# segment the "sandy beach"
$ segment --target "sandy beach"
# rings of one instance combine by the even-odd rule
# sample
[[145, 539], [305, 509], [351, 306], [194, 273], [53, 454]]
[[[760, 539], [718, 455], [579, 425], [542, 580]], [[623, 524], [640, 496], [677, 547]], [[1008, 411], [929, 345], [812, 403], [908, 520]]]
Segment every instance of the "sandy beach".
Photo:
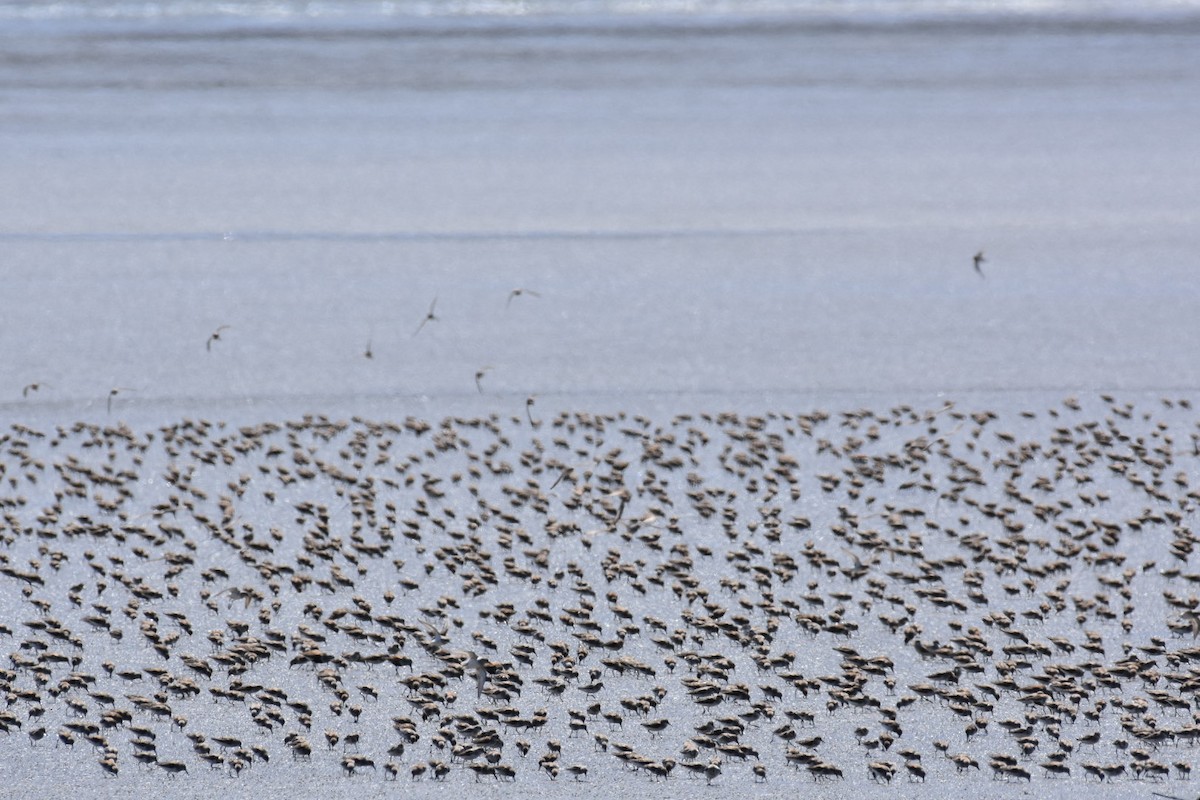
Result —
[[929, 14], [923, 4], [859, 13], [627, 13], [419, 16], [356, 6], [356, 15], [79, 14], [48, 18], [14, 3], [0, 7], [0, 276], [1, 680], [9, 700], [0, 712], [0, 795], [20, 797], [140, 793], [319, 796], [660, 796], [1147, 796], [1193, 797], [1196, 459], [1200, 146], [1200, 17], [1147, 4], [1116, 12]]

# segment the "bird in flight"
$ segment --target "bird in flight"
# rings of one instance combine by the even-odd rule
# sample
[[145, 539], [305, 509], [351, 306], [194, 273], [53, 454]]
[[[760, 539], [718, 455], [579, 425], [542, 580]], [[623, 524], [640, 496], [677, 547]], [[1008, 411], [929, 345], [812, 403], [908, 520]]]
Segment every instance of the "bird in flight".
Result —
[[525, 295], [540, 298], [541, 295], [537, 292], [529, 289], [520, 288], [516, 288], [509, 293], [506, 304], [506, 309], [510, 306], [513, 299]]
[[211, 346], [213, 342], [220, 341], [222, 332], [230, 328], [230, 325], [221, 325], [212, 333], [206, 342], [206, 350], [211, 352]]
[[526, 410], [527, 418], [531, 427], [536, 428], [540, 426], [540, 421], [535, 421], [532, 417], [531, 410], [535, 402], [535, 396], [531, 396], [527, 398], [526, 405]]
[[476, 371], [475, 376], [475, 382], [479, 393], [483, 393], [481, 382], [486, 373], [493, 368], [490, 366], [485, 366]]
[[28, 397], [29, 392], [37, 392], [41, 387], [39, 383], [32, 383], [25, 386], [22, 391], [22, 397]]
[[370, 325], [368, 333], [368, 340], [364, 351], [363, 352], [363, 357], [369, 360], [374, 358], [373, 346], [374, 330], [374, 326]]
[[132, 391], [132, 389], [121, 387], [115, 387], [109, 390], [106, 407], [107, 409], [107, 413], [111, 413], [111, 407], [113, 398], [124, 391]]
[[985, 277], [983, 272], [981, 266], [986, 260], [983, 251], [979, 251], [974, 255], [973, 260], [974, 269], [981, 277]]
[[572, 469], [569, 465], [563, 469], [558, 477], [551, 486], [550, 489], [554, 488], [565, 478], [572, 473]]
[[468, 658], [464, 664], [464, 672], [468, 671], [474, 673], [474, 677], [477, 689], [477, 696], [482, 696], [487, 682], [487, 663], [482, 659], [473, 651], [467, 651]]
[[438, 317], [434, 314], [437, 301], [437, 297], [435, 296], [426, 315], [422, 320], [417, 328], [414, 332], [413, 336], [416, 336], [422, 330], [426, 323], [433, 321], [437, 321]]

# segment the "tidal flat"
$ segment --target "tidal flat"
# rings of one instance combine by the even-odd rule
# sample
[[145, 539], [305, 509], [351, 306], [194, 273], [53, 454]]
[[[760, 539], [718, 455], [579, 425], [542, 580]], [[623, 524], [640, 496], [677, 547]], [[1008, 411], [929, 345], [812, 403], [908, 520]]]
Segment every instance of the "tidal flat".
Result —
[[15, 423], [4, 434], [3, 610], [6, 780], [21, 793], [48, 781], [99, 795], [124, 784], [134, 790], [351, 795], [408, 791], [430, 796], [462, 787], [490, 796], [626, 791], [654, 794], [909, 792], [1123, 792], [1156, 786], [1175, 795], [1192, 786], [1197, 605], [1192, 554], [1200, 432], [1188, 397], [1137, 403], [1100, 395], [1014, 410], [960, 405], [670, 415], [550, 411], [531, 401], [520, 415], [381, 420], [311, 416], [241, 425], [194, 418], [158, 427], [84, 423], [42, 429]]

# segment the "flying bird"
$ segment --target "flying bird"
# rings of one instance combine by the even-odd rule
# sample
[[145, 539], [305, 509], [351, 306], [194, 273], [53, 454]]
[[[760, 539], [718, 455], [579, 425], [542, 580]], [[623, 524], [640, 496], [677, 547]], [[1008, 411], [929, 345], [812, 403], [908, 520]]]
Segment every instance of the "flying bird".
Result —
[[481, 382], [486, 373], [493, 368], [490, 366], [485, 366], [476, 371], [475, 376], [475, 382], [478, 390], [481, 395], [483, 391]]
[[509, 294], [506, 303], [506, 309], [510, 306], [513, 299], [525, 295], [540, 298], [541, 295], [537, 292], [529, 289], [519, 288], [515, 288]]
[[32, 383], [25, 386], [22, 391], [22, 396], [27, 398], [30, 391], [35, 392], [39, 391], [40, 387], [40, 383]]
[[111, 406], [113, 398], [123, 391], [132, 391], [132, 389], [121, 387], [115, 387], [109, 390], [106, 406], [107, 413], [111, 413]]
[[531, 410], [535, 401], [534, 395], [527, 398], [526, 405], [526, 410], [527, 418], [531, 427], [536, 428], [540, 426], [540, 421], [535, 421], [532, 417]]
[[981, 277], [985, 277], [983, 272], [981, 266], [986, 260], [983, 251], [978, 251], [973, 258], [973, 263], [974, 269]]
[[438, 298], [435, 296], [426, 315], [422, 320], [413, 335], [415, 337], [422, 330], [426, 323], [439, 320], [435, 313], [435, 309]]
[[464, 671], [472, 672], [476, 683], [477, 691], [477, 696], [482, 696], [487, 682], [487, 668], [486, 661], [482, 660], [474, 651], [467, 651], [468, 658], [464, 665]]
[[206, 342], [206, 350], [211, 352], [211, 346], [213, 342], [220, 341], [222, 332], [230, 328], [230, 325], [221, 325], [212, 333]]

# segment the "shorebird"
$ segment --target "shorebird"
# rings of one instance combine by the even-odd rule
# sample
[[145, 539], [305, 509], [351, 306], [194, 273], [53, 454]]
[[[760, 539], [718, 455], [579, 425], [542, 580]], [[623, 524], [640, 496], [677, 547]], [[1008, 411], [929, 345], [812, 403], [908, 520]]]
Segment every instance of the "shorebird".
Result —
[[[881, 784], [957, 770], [962, 781], [978, 780], [979, 762], [938, 740], [924, 766], [910, 723], [926, 715], [943, 732], [970, 721], [972, 738], [1003, 729], [1004, 751], [987, 760], [997, 781], [1060, 776], [1060, 783], [1186, 777], [1192, 766], [1154, 761], [1156, 745], [1200, 740], [1187, 715], [1185, 664], [1197, 661], [1194, 585], [1190, 518], [1200, 499], [1182, 401], [1146, 408], [1105, 397], [1098, 416], [1083, 397], [1011, 421], [986, 409], [910, 408], [748, 416], [730, 412], [655, 419], [631, 413], [558, 413], [534, 428], [513, 415], [380, 422], [314, 416], [247, 427], [190, 419], [160, 428], [84, 425], [36, 431], [14, 422], [0, 434], [8, 459], [1, 483], [0, 600], [30, 611], [0, 622], [0, 640], [12, 643], [0, 679], [9, 707], [0, 709], [0, 732], [14, 749], [89, 744], [110, 764], [149, 765], [160, 755], [227, 772], [251, 770], [270, 755], [262, 744], [281, 736], [301, 777], [349, 756], [347, 775], [363, 772], [376, 744], [401, 772], [428, 747], [486, 780], [558, 773], [580, 760], [601, 783], [618, 769], [657, 780], [673, 775], [674, 761], [588, 730], [591, 722], [658, 743], [692, 715], [702, 722], [682, 732], [679, 771], [739, 791], [776, 757], [818, 783], [863, 770], [824, 760], [823, 733], [847, 726]], [[802, 676], [787, 645], [799, 633], [836, 656], [827, 674]], [[296, 513], [296, 536], [260, 523], [253, 504], [275, 493]], [[787, 498], [812, 479], [828, 520], [789, 515]], [[210, 714], [196, 714], [190, 724], [171, 709], [205, 692], [216, 705], [220, 730], [198, 731]], [[1162, 603], [1169, 636], [1131, 611], [1140, 596]], [[1128, 539], [1153, 525], [1162, 551], [1135, 559]], [[311, 731], [329, 728], [329, 754], [309, 767]], [[534, 711], [530, 685], [566, 701], [564, 708]], [[829, 532], [785, 547], [782, 538], [812, 526]], [[482, 702], [466, 703], [456, 681], [473, 677]], [[954, 605], [958, 582], [990, 602]], [[389, 678], [367, 683], [354, 670], [390, 666]], [[1036, 627], [1056, 613], [1074, 622], [1040, 635]], [[536, 761], [520, 736], [546, 741], [547, 755]], [[64, 592], [50, 592], [52, 572], [70, 566]], [[471, 642], [508, 660], [490, 661], [460, 648]], [[1083, 763], [1092, 749], [1112, 753], [1112, 765]], [[684, 536], [682, 521], [694, 514], [709, 522]], [[208, 613], [215, 631], [190, 638]], [[382, 712], [407, 702], [412, 718]], [[1103, 646], [1119, 623], [1129, 635]], [[635, 676], [661, 685], [629, 690]], [[807, 710], [786, 709], [793, 691]], [[395, 584], [416, 601], [396, 603]], [[589, 731], [592, 745], [566, 738]]]
[[111, 414], [112, 399], [122, 392], [134, 390], [126, 387], [113, 387], [109, 392], [107, 397], [106, 406], [107, 413]]
[[978, 251], [973, 258], [973, 263], [974, 269], [981, 278], [985, 276], [980, 266], [986, 261], [983, 251]]
[[40, 390], [42, 384], [34, 382], [36, 383], [31, 383], [22, 388], [22, 397], [28, 397], [30, 392], [36, 392]]
[[343, 757], [340, 762], [344, 772], [347, 777], [353, 777], [355, 770], [369, 768], [373, 770], [378, 770], [373, 760], [364, 756], [351, 754]]
[[481, 382], [487, 372], [491, 370], [492, 366], [484, 366], [476, 371], [474, 377], [476, 386], [479, 393], [483, 394], [482, 384]]
[[649, 732], [652, 739], [668, 727], [670, 723], [669, 719], [665, 718], [660, 718], [640, 724]]
[[506, 304], [506, 309], [510, 306], [513, 299], [524, 295], [528, 295], [532, 297], [540, 298], [541, 295], [537, 292], [532, 290], [520, 288], [516, 288], [509, 292]]
[[206, 341], [206, 351], [211, 352], [211, 346], [213, 343], [221, 340], [221, 335], [223, 331], [230, 329], [231, 326], [227, 325], [221, 325], [212, 333], [210, 335]]
[[463, 666], [464, 671], [473, 673], [477, 689], [477, 697], [482, 697], [484, 693], [487, 681], [487, 662], [479, 658], [475, 651], [467, 651], [468, 657]]
[[429, 310], [416, 329], [413, 334], [414, 338], [418, 334], [428, 322], [436, 321], [439, 319], [435, 314], [435, 309], [438, 297], [437, 299], [436, 295], [430, 305]]

